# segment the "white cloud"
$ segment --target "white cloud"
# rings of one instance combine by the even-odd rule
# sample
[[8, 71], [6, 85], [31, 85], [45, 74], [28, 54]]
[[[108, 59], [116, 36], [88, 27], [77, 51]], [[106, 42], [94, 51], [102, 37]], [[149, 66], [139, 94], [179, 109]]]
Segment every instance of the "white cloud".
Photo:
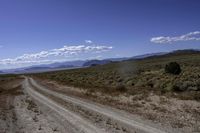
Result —
[[86, 43], [90, 44], [94, 42], [90, 40], [85, 40], [85, 44]]
[[81, 54], [84, 53], [99, 53], [111, 50], [114, 47], [110, 46], [104, 46], [100, 45], [96, 46], [96, 45], [91, 46], [81, 45], [74, 45], [72, 46], [64, 46], [61, 48], [54, 49], [31, 54], [24, 54], [24, 55], [13, 58], [1, 59], [0, 62], [1, 65], [12, 64], [19, 64], [36, 63], [45, 63], [52, 62], [52, 60], [45, 59], [51, 57], [64, 56], [64, 57]]
[[192, 32], [179, 36], [171, 37], [167, 36], [163, 36], [155, 37], [151, 38], [151, 39], [150, 41], [154, 43], [164, 44], [165, 43], [171, 43], [181, 41], [200, 41], [200, 31], [194, 31], [196, 32]]

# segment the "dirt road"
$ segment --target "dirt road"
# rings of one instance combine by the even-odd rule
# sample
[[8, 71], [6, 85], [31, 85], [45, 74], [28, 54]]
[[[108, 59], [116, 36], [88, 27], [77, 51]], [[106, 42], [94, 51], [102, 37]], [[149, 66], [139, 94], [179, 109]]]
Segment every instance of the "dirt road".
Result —
[[68, 120], [71, 124], [75, 126], [76, 127], [70, 127], [79, 130], [76, 132], [80, 132], [97, 133], [101, 133], [102, 131], [86, 121], [82, 119], [82, 118], [75, 114], [69, 111], [55, 102], [41, 94], [36, 91], [29, 86], [29, 84], [28, 79], [25, 79], [24, 84], [23, 84], [27, 91], [29, 95], [39, 102], [40, 102], [46, 106], [50, 107], [48, 108], [54, 111], [60, 115], [64, 118]]
[[[41, 107], [43, 108], [39, 108], [39, 106], [35, 104], [35, 100], [26, 93], [22, 88], [21, 84], [24, 80], [24, 78], [9, 76], [7, 76], [0, 80], [0, 133], [52, 133], [66, 131], [64, 126], [61, 124], [65, 121], [62, 121], [62, 117], [60, 115], [56, 115], [56, 113], [48, 108], [44, 106]], [[70, 126], [70, 122], [64, 125]], [[72, 131], [68, 131], [69, 133], [73, 133]], [[70, 129], [68, 128], [66, 127], [66, 129]]]
[[[40, 85], [35, 81], [31, 78], [26, 77], [23, 83], [23, 87], [31, 97], [39, 103], [53, 111], [58, 115], [60, 115], [63, 119], [63, 121], [67, 121], [66, 124], [69, 123], [72, 125], [66, 129], [70, 132], [84, 132], [88, 133], [115, 132], [124, 133], [122, 132], [145, 133], [157, 133], [174, 132], [178, 132], [171, 129], [164, 129], [159, 125], [155, 125], [149, 122], [141, 120], [131, 114], [115, 109], [102, 105], [97, 104], [92, 102], [77, 98], [69, 96], [53, 91], [52, 91], [45, 87]], [[63, 132], [65, 131], [60, 131]]]

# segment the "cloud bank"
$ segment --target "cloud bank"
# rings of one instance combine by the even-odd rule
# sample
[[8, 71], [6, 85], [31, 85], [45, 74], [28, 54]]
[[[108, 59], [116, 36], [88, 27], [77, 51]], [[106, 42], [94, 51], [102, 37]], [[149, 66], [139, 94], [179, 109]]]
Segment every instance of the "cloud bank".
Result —
[[191, 32], [183, 35], [174, 37], [164, 36], [155, 37], [151, 38], [151, 39], [150, 41], [154, 43], [161, 44], [170, 43], [182, 41], [200, 41], [200, 31], [194, 31], [196, 32]]
[[46, 59], [46, 58], [62, 56], [67, 57], [75, 55], [83, 54], [84, 53], [88, 53], [90, 54], [95, 53], [99, 53], [108, 51], [112, 49], [114, 47], [110, 46], [101, 46], [103, 45], [98, 46], [92, 45], [94, 46], [78, 45], [74, 45], [72, 46], [64, 46], [61, 48], [54, 49], [45, 51], [43, 51], [36, 53], [28, 54], [24, 54], [24, 55], [13, 58], [1, 59], [0, 62], [1, 65], [14, 64], [18, 64], [35, 63], [43, 63], [52, 62], [52, 60]]

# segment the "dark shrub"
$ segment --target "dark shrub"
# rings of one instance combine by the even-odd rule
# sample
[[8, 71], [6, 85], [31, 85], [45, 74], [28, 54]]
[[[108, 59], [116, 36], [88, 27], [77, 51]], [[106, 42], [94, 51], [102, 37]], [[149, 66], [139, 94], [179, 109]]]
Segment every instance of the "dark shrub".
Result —
[[175, 91], [183, 91], [179, 86], [175, 85], [171, 88]]
[[172, 62], [168, 63], [165, 67], [165, 72], [168, 73], [174, 74], [177, 75], [181, 73], [181, 69], [179, 64], [175, 62]]
[[126, 85], [120, 84], [116, 86], [116, 90], [120, 92], [126, 92], [127, 90], [128, 89], [124, 86]]
[[172, 86], [172, 90], [177, 91], [178, 92], [187, 91], [188, 87], [186, 87], [182, 84], [185, 84], [180, 82], [178, 83], [177, 83]]

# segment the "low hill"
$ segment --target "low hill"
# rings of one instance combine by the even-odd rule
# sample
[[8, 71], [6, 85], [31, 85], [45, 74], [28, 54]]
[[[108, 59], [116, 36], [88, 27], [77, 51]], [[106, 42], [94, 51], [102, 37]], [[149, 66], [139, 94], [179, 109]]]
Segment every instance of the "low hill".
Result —
[[[117, 62], [113, 62], [103, 65], [99, 65], [95, 67], [92, 67], [77, 69], [43, 73], [33, 75], [41, 78], [54, 80], [60, 82], [60, 83], [74, 86], [89, 89], [93, 89], [98, 88], [98, 91], [107, 92], [114, 92], [119, 89], [126, 90], [126, 92], [130, 94], [137, 93], [141, 93], [141, 91], [149, 90], [154, 91], [158, 93], [165, 93], [169, 92], [174, 91], [174, 89], [178, 87], [181, 91], [188, 91], [192, 93], [191, 91], [198, 91], [199, 93], [200, 87], [200, 51], [194, 51], [190, 50], [190, 51], [185, 50], [183, 51], [176, 51], [163, 55], [159, 55], [149, 57], [142, 59], [129, 60], [125, 61]], [[164, 69], [166, 64], [170, 62], [176, 62], [181, 65], [182, 72], [178, 75], [174, 75], [166, 73]], [[200, 100], [200, 95], [191, 96], [188, 92], [186, 93], [189, 95], [185, 95], [185, 98], [192, 98]]]
[[91, 60], [86, 62], [82, 65], [85, 66], [91, 66], [102, 65], [107, 64], [113, 62], [110, 60]]

